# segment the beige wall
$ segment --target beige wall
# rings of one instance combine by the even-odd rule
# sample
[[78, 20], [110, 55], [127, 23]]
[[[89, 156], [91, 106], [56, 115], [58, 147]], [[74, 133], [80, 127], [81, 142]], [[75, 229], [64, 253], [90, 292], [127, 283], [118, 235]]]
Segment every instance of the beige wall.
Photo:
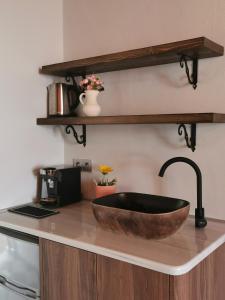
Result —
[[[195, 175], [189, 166], [180, 163], [170, 167], [162, 180], [157, 175], [162, 163], [174, 156], [186, 156], [196, 161], [203, 173], [203, 202], [208, 216], [225, 219], [225, 124], [219, 125], [197, 125], [197, 151], [193, 153], [185, 147], [183, 139], [177, 135], [177, 125], [159, 125], [91, 126], [87, 127], [87, 148], [76, 145], [72, 138], [65, 137], [65, 161], [70, 163], [73, 158], [92, 158], [95, 164], [107, 163], [113, 166], [118, 180], [118, 187], [120, 191], [133, 191], [160, 194], [183, 198], [192, 201], [192, 213], [196, 203], [196, 184]], [[182, 1], [174, 0], [170, 1], [124, 0], [106, 1], [102, 0], [88, 1], [64, 0], [64, 59], [68, 60], [137, 48], [200, 36], [204, 35], [225, 46], [225, 0], [198, 0]], [[178, 64], [166, 65], [132, 70], [101, 74], [105, 84], [105, 92], [100, 95], [99, 99], [104, 115], [119, 114], [134, 114], [204, 112], [225, 112], [225, 57], [201, 60], [199, 66], [199, 85], [196, 92], [188, 85], [184, 70], [180, 69]]]
[[22, 0], [18, 1], [10, 0], [0, 0], [0, 37], [1, 41], [0, 52], [0, 109], [1, 113], [0, 122], [0, 135], [1, 139], [0, 154], [0, 164], [1, 168], [0, 181], [0, 209], [14, 205], [27, 202], [31, 202], [36, 193], [36, 178], [32, 171], [37, 167], [44, 165], [59, 163], [63, 163], [63, 141], [61, 135], [52, 128], [40, 127], [36, 126], [36, 116], [46, 116], [46, 87], [52, 79], [39, 74], [38, 70], [41, 65], [53, 62], [62, 59], [62, 0]]

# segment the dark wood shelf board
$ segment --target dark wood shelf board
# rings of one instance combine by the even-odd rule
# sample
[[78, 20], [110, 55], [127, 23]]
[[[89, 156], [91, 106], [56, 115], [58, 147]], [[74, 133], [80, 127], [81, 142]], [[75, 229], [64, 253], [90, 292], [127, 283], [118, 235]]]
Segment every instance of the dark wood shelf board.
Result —
[[224, 48], [220, 45], [204, 37], [200, 37], [191, 39], [170, 43], [122, 52], [87, 58], [66, 62], [44, 66], [40, 69], [40, 73], [59, 76], [66, 76], [70, 75], [79, 76], [95, 73], [100, 73], [135, 68], [178, 62], [181, 54], [184, 54], [193, 57], [197, 57], [200, 59], [219, 56], [222, 56], [224, 52]]
[[114, 124], [180, 124], [184, 123], [184, 124], [207, 123], [225, 123], [225, 114], [213, 113], [187, 113], [185, 114], [166, 114], [144, 115], [131, 115], [109, 116], [85, 117], [61, 117], [39, 118], [37, 120], [37, 125], [103, 125], [109, 124], [107, 125]]

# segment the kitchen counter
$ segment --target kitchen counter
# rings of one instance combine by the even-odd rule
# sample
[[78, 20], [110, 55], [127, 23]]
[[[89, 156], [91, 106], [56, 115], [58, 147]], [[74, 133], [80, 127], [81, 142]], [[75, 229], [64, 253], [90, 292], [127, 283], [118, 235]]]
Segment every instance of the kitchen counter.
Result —
[[50, 240], [81, 249], [136, 265], [156, 271], [171, 275], [180, 275], [188, 272], [221, 245], [225, 243], [225, 221], [209, 219], [207, 227], [200, 229], [194, 228], [194, 217], [189, 217], [181, 229], [175, 234], [165, 239], [159, 240], [147, 240], [137, 237], [129, 236], [108, 231], [101, 229], [94, 217], [91, 206], [90, 201], [84, 201], [58, 209], [61, 213], [39, 220], [3, 211], [0, 214], [0, 226], [12, 229]]

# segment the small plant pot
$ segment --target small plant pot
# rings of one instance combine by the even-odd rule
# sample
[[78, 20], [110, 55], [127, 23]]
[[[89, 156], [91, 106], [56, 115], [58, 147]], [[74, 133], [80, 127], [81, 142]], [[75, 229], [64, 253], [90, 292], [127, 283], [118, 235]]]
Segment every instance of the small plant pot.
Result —
[[116, 185], [108, 186], [102, 186], [96, 185], [96, 191], [95, 195], [97, 199], [98, 198], [108, 195], [116, 193]]

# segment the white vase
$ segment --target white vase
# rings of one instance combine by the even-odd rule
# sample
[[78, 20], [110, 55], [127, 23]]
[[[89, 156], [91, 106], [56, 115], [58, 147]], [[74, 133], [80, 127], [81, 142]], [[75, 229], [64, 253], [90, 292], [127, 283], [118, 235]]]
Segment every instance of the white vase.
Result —
[[83, 111], [86, 116], [97, 116], [99, 115], [101, 111], [101, 107], [99, 105], [97, 101], [97, 97], [99, 93], [99, 91], [95, 90], [88, 90], [84, 93], [80, 94], [79, 100], [83, 106]]

